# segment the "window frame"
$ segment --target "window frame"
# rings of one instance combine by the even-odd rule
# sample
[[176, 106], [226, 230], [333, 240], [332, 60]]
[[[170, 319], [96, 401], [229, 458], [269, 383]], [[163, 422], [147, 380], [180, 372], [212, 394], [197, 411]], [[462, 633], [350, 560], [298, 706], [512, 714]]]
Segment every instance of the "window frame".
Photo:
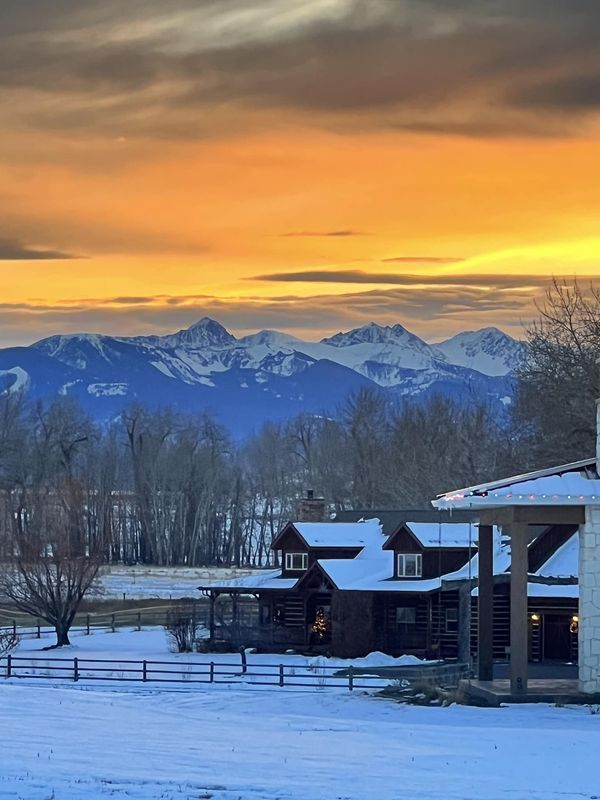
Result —
[[[300, 572], [307, 571], [308, 567], [308, 553], [300, 551], [291, 551], [289, 552], [285, 552], [285, 558], [284, 562], [286, 571], [295, 572]], [[293, 566], [294, 557], [300, 557], [302, 566], [298, 567]]]
[[[395, 606], [395, 627], [398, 632], [410, 632], [417, 623], [416, 616], [416, 606]], [[409, 612], [412, 612], [408, 615], [410, 618], [399, 619], [399, 611], [404, 613]]]
[[[398, 577], [407, 578], [422, 578], [422, 553], [396, 553], [396, 573]], [[414, 574], [406, 572], [406, 559], [408, 558], [415, 559], [415, 570]]]

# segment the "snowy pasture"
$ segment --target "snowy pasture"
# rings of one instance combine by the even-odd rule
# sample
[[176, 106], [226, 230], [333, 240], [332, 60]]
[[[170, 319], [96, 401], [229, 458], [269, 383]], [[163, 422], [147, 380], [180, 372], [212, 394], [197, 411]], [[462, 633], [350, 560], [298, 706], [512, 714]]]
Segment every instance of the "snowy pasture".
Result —
[[214, 581], [220, 581], [252, 575], [261, 571], [248, 568], [201, 568], [140, 566], [128, 567], [115, 565], [105, 568], [99, 580], [100, 589], [105, 598], [122, 598], [124, 594], [127, 599], [164, 599], [199, 598], [198, 585], [207, 585]]
[[302, 693], [215, 688], [181, 692], [84, 690], [72, 687], [33, 687], [8, 682], [0, 686], [3, 743], [0, 752], [0, 799], [5, 800], [98, 800], [105, 797], [139, 800], [393, 800], [404, 797], [413, 800], [579, 800], [598, 796], [600, 782], [595, 761], [599, 743], [599, 718], [579, 709], [522, 706], [499, 709], [405, 707], [365, 695], [333, 692]]
[[[75, 657], [78, 661], [78, 679], [80, 683], [90, 682], [127, 681], [204, 683], [209, 681], [272, 686], [281, 680], [287, 687], [304, 685], [311, 688], [334, 687], [348, 689], [348, 677], [335, 677], [337, 670], [349, 667], [371, 668], [419, 665], [425, 663], [413, 656], [392, 657], [383, 653], [372, 653], [361, 659], [344, 659], [302, 655], [293, 653], [275, 654], [246, 652], [247, 672], [243, 672], [240, 653], [177, 653], [172, 651], [172, 642], [161, 627], [138, 630], [117, 629], [113, 632], [95, 632], [88, 636], [81, 630], [71, 632], [72, 646], [48, 650], [56, 639], [48, 629], [43, 630], [41, 639], [24, 637], [12, 660], [12, 676], [21, 680], [36, 679], [73, 680]], [[390, 681], [372, 676], [356, 676], [356, 686], [381, 687]], [[0, 675], [6, 675], [7, 663], [0, 660]]]
[[[542, 705], [484, 709], [463, 707], [423, 708], [401, 705], [374, 696], [372, 692], [224, 685], [160, 687], [137, 684], [87, 685], [14, 679], [0, 681], [0, 714], [3, 735], [0, 750], [0, 800], [99, 800], [106, 797], [133, 800], [434, 800], [589, 800], [600, 797], [600, 780], [595, 762], [600, 744], [600, 717], [583, 708], [558, 708]], [[158, 630], [77, 636], [63, 656], [167, 658], [184, 662], [199, 656], [169, 654], [163, 632]], [[45, 641], [27, 640], [21, 644], [20, 653], [38, 655]], [[284, 656], [290, 664], [303, 656]]]

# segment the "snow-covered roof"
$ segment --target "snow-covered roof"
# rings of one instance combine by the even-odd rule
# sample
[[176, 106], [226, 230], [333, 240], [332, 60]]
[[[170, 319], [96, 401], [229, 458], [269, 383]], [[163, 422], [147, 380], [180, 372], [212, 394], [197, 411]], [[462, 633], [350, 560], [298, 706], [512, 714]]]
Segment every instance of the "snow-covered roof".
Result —
[[[468, 572], [463, 576], [461, 570], [442, 577], [408, 580], [404, 579], [398, 580], [393, 579], [394, 569], [394, 552], [381, 549], [381, 540], [374, 537], [354, 559], [321, 559], [317, 562], [338, 589], [346, 591], [427, 592], [440, 588], [442, 581], [453, 578], [460, 573], [459, 579], [468, 578]], [[464, 541], [464, 529], [456, 540]], [[412, 530], [420, 524], [406, 523]], [[438, 536], [438, 528], [436, 524], [436, 540], [433, 546], [437, 546]], [[466, 527], [468, 536], [468, 524], [461, 523], [460, 528]], [[424, 523], [424, 528], [432, 528], [430, 524]], [[496, 530], [498, 541], [500, 536]]]
[[435, 523], [407, 522], [406, 525], [424, 547], [447, 548], [466, 548], [476, 545], [478, 530], [468, 523]]
[[574, 533], [563, 545], [559, 547], [541, 567], [534, 573], [539, 576], [550, 577], [574, 577], [578, 576], [579, 564], [579, 537], [578, 533]]
[[345, 548], [364, 547], [369, 544], [377, 544], [380, 548], [384, 542], [379, 519], [370, 519], [352, 523], [324, 522], [294, 522], [293, 526], [302, 537], [308, 546], [319, 548]]
[[439, 496], [431, 503], [438, 509], [514, 506], [519, 505], [584, 505], [600, 502], [600, 480], [597, 476], [595, 459], [589, 459], [544, 470], [510, 477], [502, 480], [451, 491]]
[[250, 591], [255, 590], [279, 589], [286, 590], [292, 589], [298, 581], [298, 577], [288, 578], [282, 578], [280, 569], [274, 570], [265, 570], [263, 573], [235, 579], [220, 581], [209, 581], [198, 587], [200, 589], [239, 589], [246, 588]]

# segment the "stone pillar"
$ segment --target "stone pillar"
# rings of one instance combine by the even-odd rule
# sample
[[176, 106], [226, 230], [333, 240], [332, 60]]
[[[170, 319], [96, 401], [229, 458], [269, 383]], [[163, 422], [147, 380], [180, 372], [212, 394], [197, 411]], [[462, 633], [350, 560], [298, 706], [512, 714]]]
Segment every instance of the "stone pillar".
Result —
[[581, 692], [590, 693], [600, 692], [600, 506], [585, 506], [585, 521], [579, 532], [579, 666], [579, 688]]

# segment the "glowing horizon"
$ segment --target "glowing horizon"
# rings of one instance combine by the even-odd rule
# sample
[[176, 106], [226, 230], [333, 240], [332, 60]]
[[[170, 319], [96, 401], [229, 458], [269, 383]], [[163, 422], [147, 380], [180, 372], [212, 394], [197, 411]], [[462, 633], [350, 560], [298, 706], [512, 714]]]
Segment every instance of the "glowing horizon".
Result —
[[8, 1], [6, 42], [0, 58], [3, 86], [11, 101], [1, 113], [0, 259], [3, 278], [0, 345], [25, 344], [51, 334], [89, 331], [122, 335], [172, 332], [208, 315], [238, 334], [269, 327], [310, 339], [371, 322], [402, 324], [429, 341], [463, 330], [495, 325], [517, 336], [553, 275], [592, 280], [600, 276], [600, 161], [598, 105], [591, 74], [600, 65], [594, 35], [594, 8], [574, 16], [561, 2], [544, 11], [536, 0], [507, 1], [502, 14], [484, 2], [475, 16], [465, 0], [447, 10], [443, 3], [263, 0], [249, 9], [242, 1], [146, 3], [142, 22], [137, 4], [105, 3], [101, 8], [66, 0], [52, 13], [38, 0], [27, 6]]

